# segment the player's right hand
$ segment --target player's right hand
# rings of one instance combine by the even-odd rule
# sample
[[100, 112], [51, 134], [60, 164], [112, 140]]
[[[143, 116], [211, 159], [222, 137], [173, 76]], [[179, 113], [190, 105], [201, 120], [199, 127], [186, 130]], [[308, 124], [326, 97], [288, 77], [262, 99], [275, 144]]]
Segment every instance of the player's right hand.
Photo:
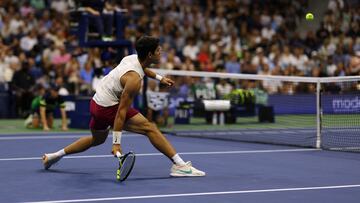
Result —
[[111, 153], [115, 156], [116, 156], [116, 152], [120, 152], [122, 155], [122, 150], [120, 144], [114, 144], [112, 145], [112, 149]]
[[173, 86], [175, 82], [169, 78], [165, 77], [163, 77], [161, 81], [160, 82], [160, 83], [168, 86], [169, 87]]

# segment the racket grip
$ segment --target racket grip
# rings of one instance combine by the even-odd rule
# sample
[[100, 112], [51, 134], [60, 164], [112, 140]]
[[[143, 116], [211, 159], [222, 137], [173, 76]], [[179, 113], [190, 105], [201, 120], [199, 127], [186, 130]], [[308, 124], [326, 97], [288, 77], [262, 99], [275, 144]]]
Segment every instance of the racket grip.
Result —
[[116, 156], [119, 158], [121, 158], [122, 155], [121, 154], [118, 150], [116, 153]]

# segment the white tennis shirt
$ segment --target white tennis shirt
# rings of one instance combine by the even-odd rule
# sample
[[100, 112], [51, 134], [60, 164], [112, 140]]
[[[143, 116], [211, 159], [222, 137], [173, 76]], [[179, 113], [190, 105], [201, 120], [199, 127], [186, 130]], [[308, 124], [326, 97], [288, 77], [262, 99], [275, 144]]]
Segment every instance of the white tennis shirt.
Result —
[[140, 63], [136, 54], [130, 55], [123, 58], [118, 66], [117, 66], [107, 75], [103, 78], [101, 80], [96, 88], [96, 92], [94, 96], [93, 95], [93, 100], [99, 105], [105, 107], [111, 106], [115, 105], [119, 103], [119, 99], [123, 90], [123, 88], [120, 82], [120, 78], [126, 73], [130, 71], [134, 71], [139, 74], [139, 75], [142, 80], [145, 74]]

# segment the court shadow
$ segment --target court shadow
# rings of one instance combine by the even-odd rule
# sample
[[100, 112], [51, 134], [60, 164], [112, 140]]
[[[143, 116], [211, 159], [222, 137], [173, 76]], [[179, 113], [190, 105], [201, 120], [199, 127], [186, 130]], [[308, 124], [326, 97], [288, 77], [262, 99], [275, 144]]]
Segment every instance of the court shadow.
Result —
[[163, 180], [172, 178], [169, 176], [165, 176], [167, 177], [129, 177], [126, 181], [122, 182], [117, 181], [115, 178], [105, 178], [97, 179], [98, 181], [103, 182], [118, 184], [124, 184], [128, 182], [136, 181], [140, 181], [155, 180]]
[[55, 169], [51, 169], [47, 170], [43, 169], [40, 169], [36, 171], [39, 173], [52, 173], [63, 174], [78, 175], [90, 175], [92, 174], [88, 172], [78, 171], [67, 171]]
[[132, 177], [134, 178], [130, 177], [125, 181], [136, 181], [151, 180], [161, 180], [170, 179], [173, 177], [167, 176], [165, 176], [160, 177]]

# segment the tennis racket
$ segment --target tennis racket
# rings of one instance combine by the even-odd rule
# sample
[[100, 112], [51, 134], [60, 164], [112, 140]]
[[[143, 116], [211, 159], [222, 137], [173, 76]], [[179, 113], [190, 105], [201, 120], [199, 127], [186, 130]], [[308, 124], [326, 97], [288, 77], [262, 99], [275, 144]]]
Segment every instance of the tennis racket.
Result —
[[133, 168], [135, 161], [136, 155], [131, 151], [124, 155], [123, 155], [119, 152], [116, 153], [116, 157], [118, 158], [119, 162], [119, 169], [118, 167], [116, 176], [117, 180], [121, 182], [126, 180], [127, 178], [130, 174]]

